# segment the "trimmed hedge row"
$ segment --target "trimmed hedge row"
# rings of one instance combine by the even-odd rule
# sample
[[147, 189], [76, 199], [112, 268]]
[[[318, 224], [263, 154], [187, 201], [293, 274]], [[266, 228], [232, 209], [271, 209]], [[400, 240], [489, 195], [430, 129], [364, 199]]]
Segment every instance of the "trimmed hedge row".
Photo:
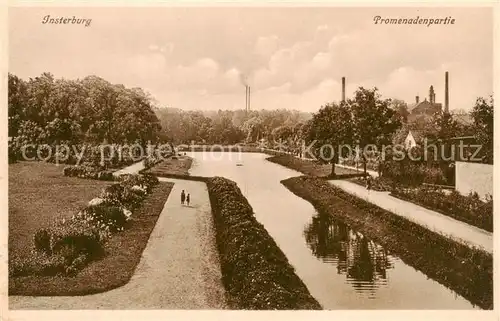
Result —
[[215, 223], [217, 245], [220, 255], [220, 260], [224, 286], [234, 301], [235, 308], [264, 310], [277, 309], [321, 309], [320, 305], [311, 295], [305, 285], [297, 275], [284, 254], [263, 226], [255, 219], [252, 208], [234, 181], [219, 177], [214, 177], [206, 179]]
[[455, 190], [448, 194], [440, 190], [429, 188], [421, 187], [413, 189], [405, 189], [397, 188], [392, 191], [391, 195], [407, 201], [412, 202], [429, 209], [435, 211], [491, 232], [493, 232], [493, 198], [489, 197], [486, 202], [482, 201], [477, 194], [470, 194], [466, 196], [462, 195]]
[[60, 275], [74, 275], [91, 261], [99, 259], [105, 254], [104, 246], [107, 240], [114, 234], [124, 230], [132, 214], [131, 210], [136, 209], [159, 181], [154, 175], [120, 175], [120, 181], [103, 189], [100, 196], [91, 200], [87, 206], [69, 219], [56, 220], [47, 228], [38, 230], [34, 236], [34, 249], [28, 257], [13, 257], [9, 265], [9, 275], [13, 277], [31, 275], [49, 276]]
[[343, 191], [324, 180], [314, 177], [303, 176], [286, 179], [281, 182], [295, 194], [311, 202], [318, 212], [325, 215], [334, 215], [353, 228], [358, 230], [368, 237], [381, 244], [409, 265], [421, 271], [431, 278], [453, 290], [468, 300], [484, 309], [493, 309], [493, 258], [491, 254], [478, 249], [473, 249], [428, 229]]

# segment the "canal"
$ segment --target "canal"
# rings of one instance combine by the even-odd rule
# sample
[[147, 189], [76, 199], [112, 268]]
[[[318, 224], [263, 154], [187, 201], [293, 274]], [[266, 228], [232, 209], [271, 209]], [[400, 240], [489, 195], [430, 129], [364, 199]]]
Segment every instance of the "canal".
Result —
[[332, 217], [319, 216], [313, 206], [308, 202], [294, 195], [280, 183], [281, 180], [302, 174], [265, 160], [268, 155], [258, 153], [204, 152], [192, 152], [193, 164], [190, 171], [191, 175], [210, 176], [223, 176], [236, 182], [253, 207], [257, 220], [261, 222], [283, 251], [311, 293], [325, 309], [477, 309], [472, 304], [451, 290], [440, 284], [408, 265], [376, 243]]

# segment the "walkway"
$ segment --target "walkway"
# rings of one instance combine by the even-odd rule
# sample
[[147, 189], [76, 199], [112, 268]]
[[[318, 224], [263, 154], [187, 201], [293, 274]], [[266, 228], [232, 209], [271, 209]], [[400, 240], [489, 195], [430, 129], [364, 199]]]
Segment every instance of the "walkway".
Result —
[[[221, 282], [221, 275], [217, 249], [216, 249], [210, 204], [206, 184], [200, 182], [162, 178], [161, 181], [175, 182], [170, 196], [166, 202], [134, 274], [130, 281], [122, 287], [103, 293], [85, 296], [30, 297], [24, 296], [9, 296], [9, 309], [226, 309], [225, 291]], [[192, 195], [192, 203], [189, 207], [180, 205], [180, 193], [183, 189]]]
[[141, 170], [145, 168], [143, 160], [133, 164], [129, 166], [116, 171], [113, 174], [113, 176], [119, 176], [125, 174], [132, 174], [137, 173]]
[[371, 203], [391, 212], [404, 217], [416, 223], [467, 245], [481, 248], [490, 253], [493, 253], [493, 235], [489, 232], [439, 213], [427, 209], [412, 203], [404, 201], [389, 195], [389, 192], [368, 191], [363, 187], [354, 183], [342, 180], [332, 180], [328, 182], [340, 188], [349, 193], [357, 196]]

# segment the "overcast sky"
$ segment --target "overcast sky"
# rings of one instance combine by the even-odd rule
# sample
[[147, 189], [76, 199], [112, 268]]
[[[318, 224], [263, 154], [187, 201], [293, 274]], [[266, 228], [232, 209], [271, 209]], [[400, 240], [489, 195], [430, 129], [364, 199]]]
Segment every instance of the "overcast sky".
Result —
[[[252, 88], [251, 109], [289, 108], [315, 112], [323, 103], [339, 100], [341, 95], [341, 77], [346, 76], [348, 97], [360, 86], [377, 87], [385, 98], [400, 98], [413, 104], [416, 94], [427, 98], [429, 86], [434, 85], [437, 102], [444, 102], [444, 71], [450, 72], [450, 109], [470, 109], [478, 96], [489, 96], [493, 89], [493, 18], [491, 9], [457, 8], [314, 8], [191, 8], [13, 8], [9, 10], [9, 71], [25, 79], [48, 71], [59, 77], [74, 79], [94, 74], [114, 83], [143, 88], [152, 94], [161, 105], [185, 109], [244, 109], [245, 91], [240, 74], [246, 75]], [[455, 19], [455, 25], [375, 25], [373, 18], [378, 15], [389, 18], [443, 18], [450, 16]], [[93, 19], [90, 26], [74, 25], [49, 25], [40, 23], [45, 15]]]

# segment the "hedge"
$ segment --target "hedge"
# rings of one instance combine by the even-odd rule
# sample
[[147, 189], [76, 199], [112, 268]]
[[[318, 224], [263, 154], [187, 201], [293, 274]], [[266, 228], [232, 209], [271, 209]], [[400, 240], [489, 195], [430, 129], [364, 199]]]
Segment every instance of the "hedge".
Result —
[[263, 226], [256, 219], [251, 206], [241, 192], [235, 182], [221, 177], [207, 178], [207, 185], [215, 224], [217, 245], [220, 255], [220, 262], [224, 285], [232, 300], [235, 309], [274, 310], [321, 309], [320, 305], [311, 295], [305, 285], [297, 275], [284, 254]]
[[281, 182], [295, 194], [311, 202], [320, 214], [336, 216], [352, 228], [357, 230], [382, 245], [389, 251], [396, 255], [409, 265], [456, 292], [474, 304], [484, 309], [493, 309], [493, 259], [492, 255], [484, 251], [466, 246], [390, 212], [376, 206], [350, 194], [330, 184], [326, 181], [315, 177], [302, 176], [286, 179]]
[[477, 194], [472, 193], [466, 196], [462, 195], [458, 192], [454, 190], [449, 194], [437, 189], [429, 187], [422, 187], [418, 188], [410, 189], [397, 188], [392, 191], [391, 195], [407, 201], [415, 203], [429, 209], [454, 218], [464, 222], [486, 230], [493, 233], [493, 198], [489, 197], [485, 202], [481, 200]]

